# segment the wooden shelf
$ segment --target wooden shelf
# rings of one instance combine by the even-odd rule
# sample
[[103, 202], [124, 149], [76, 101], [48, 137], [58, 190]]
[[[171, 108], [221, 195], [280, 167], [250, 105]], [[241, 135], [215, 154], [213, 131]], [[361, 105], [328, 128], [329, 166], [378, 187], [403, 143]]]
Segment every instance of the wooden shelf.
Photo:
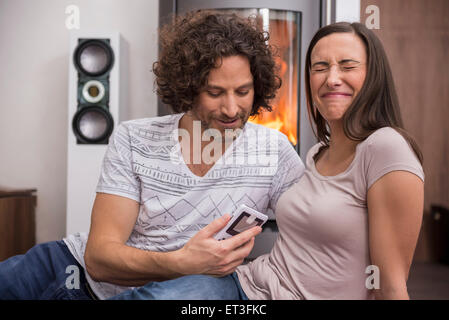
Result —
[[0, 187], [0, 262], [14, 255], [23, 254], [35, 245], [35, 209], [37, 202], [37, 198], [35, 194], [36, 189], [15, 189]]

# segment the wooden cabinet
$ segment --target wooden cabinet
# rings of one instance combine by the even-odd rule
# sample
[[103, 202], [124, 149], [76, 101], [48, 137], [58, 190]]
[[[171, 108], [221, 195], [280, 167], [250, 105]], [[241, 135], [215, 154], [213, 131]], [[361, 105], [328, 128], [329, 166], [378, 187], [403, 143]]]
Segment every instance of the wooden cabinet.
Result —
[[35, 193], [37, 189], [12, 189], [0, 187], [0, 262], [12, 256], [25, 253], [35, 244], [35, 209], [37, 202]]

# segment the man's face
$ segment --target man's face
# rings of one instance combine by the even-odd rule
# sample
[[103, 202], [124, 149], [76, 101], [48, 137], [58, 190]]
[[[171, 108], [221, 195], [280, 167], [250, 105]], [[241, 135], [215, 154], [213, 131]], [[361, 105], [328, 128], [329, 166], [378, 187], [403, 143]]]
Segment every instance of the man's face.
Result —
[[206, 84], [197, 97], [194, 106], [190, 112], [194, 120], [201, 121], [202, 130], [215, 129], [219, 130], [224, 137], [226, 128], [231, 130], [243, 128], [249, 117], [253, 105], [254, 97], [253, 77], [250, 70], [250, 65], [248, 60], [245, 56], [236, 55], [222, 58], [222, 63], [218, 67], [211, 70]]

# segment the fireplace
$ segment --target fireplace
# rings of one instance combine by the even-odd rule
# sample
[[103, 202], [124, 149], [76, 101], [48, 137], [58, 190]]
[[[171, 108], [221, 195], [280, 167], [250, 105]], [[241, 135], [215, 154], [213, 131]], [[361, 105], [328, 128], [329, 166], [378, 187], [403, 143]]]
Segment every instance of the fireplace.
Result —
[[[249, 122], [258, 123], [283, 132], [288, 138], [303, 160], [308, 150], [316, 141], [309, 123], [304, 90], [304, 75], [303, 68], [307, 46], [316, 30], [320, 27], [321, 19], [321, 1], [313, 0], [280, 0], [276, 1], [256, 0], [174, 0], [170, 1], [160, 0], [159, 5], [160, 26], [168, 21], [171, 15], [198, 9], [214, 9], [237, 13], [244, 16], [256, 15], [261, 27], [270, 33], [269, 43], [279, 48], [277, 62], [280, 69], [280, 75], [283, 83], [273, 103], [273, 111], [263, 113], [255, 118], [251, 118]], [[159, 100], [158, 105], [158, 115], [168, 115], [169, 111]]]

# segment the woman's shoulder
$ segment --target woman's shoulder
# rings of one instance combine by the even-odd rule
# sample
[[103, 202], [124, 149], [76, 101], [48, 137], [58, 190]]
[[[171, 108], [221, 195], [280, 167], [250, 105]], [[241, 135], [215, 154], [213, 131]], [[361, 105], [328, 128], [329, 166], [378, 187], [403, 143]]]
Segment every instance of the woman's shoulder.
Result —
[[319, 151], [320, 147], [325, 145], [324, 142], [319, 142], [315, 144], [311, 147], [310, 148], [307, 154], [313, 156]]
[[306, 168], [310, 168], [312, 164], [313, 162], [314, 164], [314, 159], [315, 155], [317, 155], [321, 148], [321, 147], [325, 146], [324, 142], [318, 142], [309, 149], [306, 156]]
[[406, 141], [400, 133], [395, 129], [391, 127], [383, 127], [381, 128], [376, 130], [367, 137], [365, 141], [368, 145], [389, 144], [393, 144], [406, 142]]
[[372, 153], [382, 154], [389, 153], [406, 152], [406, 153], [410, 152], [414, 153], [411, 147], [407, 141], [402, 135], [402, 134], [395, 129], [391, 127], [384, 127], [379, 129], [378, 129], [368, 136], [362, 143], [362, 148], [365, 152]]
[[363, 150], [363, 158], [364, 166], [367, 170], [368, 174], [368, 185], [370, 185], [379, 177], [391, 171], [398, 170], [402, 170], [409, 171], [417, 175], [424, 181], [424, 175], [422, 167], [416, 155], [408, 141], [395, 129], [391, 127], [385, 127], [379, 129], [374, 132], [366, 139], [361, 143], [364, 145]]

